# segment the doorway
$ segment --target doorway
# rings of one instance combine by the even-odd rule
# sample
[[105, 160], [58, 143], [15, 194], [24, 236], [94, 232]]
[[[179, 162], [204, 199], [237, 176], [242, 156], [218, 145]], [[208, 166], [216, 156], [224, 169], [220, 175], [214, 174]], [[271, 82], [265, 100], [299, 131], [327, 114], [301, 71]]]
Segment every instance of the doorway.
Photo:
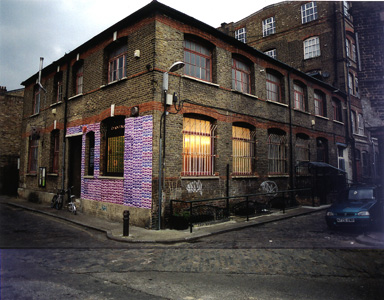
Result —
[[72, 193], [76, 198], [80, 198], [81, 186], [81, 165], [82, 139], [82, 135], [68, 138], [69, 144], [69, 151], [68, 174], [68, 186], [74, 186]]

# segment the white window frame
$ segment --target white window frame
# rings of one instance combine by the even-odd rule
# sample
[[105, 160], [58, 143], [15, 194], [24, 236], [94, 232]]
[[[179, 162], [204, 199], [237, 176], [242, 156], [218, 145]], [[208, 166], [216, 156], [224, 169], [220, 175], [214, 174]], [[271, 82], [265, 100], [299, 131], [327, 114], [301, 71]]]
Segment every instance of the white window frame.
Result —
[[273, 16], [268, 18], [262, 21], [263, 37], [265, 37], [276, 33], [276, 30], [275, 17]]
[[362, 135], [363, 137], [364, 133], [364, 119], [362, 114], [360, 112], [357, 116], [357, 134]]
[[269, 56], [275, 59], [277, 58], [277, 51], [276, 49], [273, 49], [269, 50], [264, 52], [264, 53]]
[[312, 1], [301, 6], [301, 10], [302, 24], [304, 24], [315, 20], [318, 19], [317, 6], [316, 1]]
[[244, 43], [246, 43], [246, 28], [244, 27], [236, 30], [235, 31], [235, 38], [240, 41]]
[[304, 59], [308, 59], [316, 57], [318, 57], [321, 55], [320, 46], [320, 40], [318, 36], [314, 36], [316, 37], [307, 38], [309, 39], [304, 40], [303, 44], [304, 50]]

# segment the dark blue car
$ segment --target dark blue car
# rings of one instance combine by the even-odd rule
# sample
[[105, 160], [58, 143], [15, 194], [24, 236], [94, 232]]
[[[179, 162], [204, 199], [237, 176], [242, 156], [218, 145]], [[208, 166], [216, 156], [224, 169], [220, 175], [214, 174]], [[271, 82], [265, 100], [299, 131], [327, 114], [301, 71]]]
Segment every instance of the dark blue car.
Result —
[[327, 224], [330, 228], [345, 227], [365, 228], [375, 226], [380, 228], [383, 224], [384, 207], [382, 200], [378, 198], [378, 189], [374, 186], [355, 186], [348, 189], [346, 192], [341, 195], [340, 199], [332, 204], [326, 212], [326, 220]]

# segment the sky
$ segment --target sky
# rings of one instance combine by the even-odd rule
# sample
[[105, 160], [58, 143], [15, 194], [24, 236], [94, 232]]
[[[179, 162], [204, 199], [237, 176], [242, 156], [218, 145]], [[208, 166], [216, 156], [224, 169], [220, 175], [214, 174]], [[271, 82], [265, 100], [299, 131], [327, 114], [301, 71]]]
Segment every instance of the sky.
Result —
[[[152, 0], [17, 0], [0, 0], [0, 86], [5, 86], [8, 91], [23, 88], [22, 82], [38, 72], [40, 61], [40, 56], [44, 58], [44, 68], [111, 26], [148, 4]], [[158, 0], [162, 3], [216, 28], [224, 22], [236, 22], [261, 9], [271, 4], [281, 2], [280, 0], [238, 0], [234, 2], [230, 1], [210, 0], [195, 0], [191, 1], [175, 0]]]

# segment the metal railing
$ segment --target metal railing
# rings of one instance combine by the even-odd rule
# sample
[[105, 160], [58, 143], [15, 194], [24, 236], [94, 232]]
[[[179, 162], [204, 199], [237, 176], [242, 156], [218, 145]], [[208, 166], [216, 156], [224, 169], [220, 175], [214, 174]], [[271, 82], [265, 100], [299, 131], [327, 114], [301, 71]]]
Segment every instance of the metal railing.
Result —
[[[214, 214], [220, 214], [224, 217], [228, 217], [231, 215], [239, 215], [246, 216], [246, 220], [249, 221], [250, 215], [254, 215], [258, 209], [268, 211], [272, 205], [276, 205], [285, 213], [286, 208], [294, 206], [292, 202], [296, 202], [294, 194], [300, 192], [310, 192], [310, 197], [314, 197], [312, 188], [305, 188], [301, 189], [296, 189], [272, 192], [251, 194], [236, 196], [222, 197], [209, 199], [193, 200], [170, 200], [170, 216], [172, 220], [178, 217], [185, 222], [188, 222], [191, 234], [192, 231], [194, 220], [198, 220], [199, 215], [198, 213], [194, 214], [194, 211], [204, 208], [214, 212]], [[182, 215], [174, 215], [177, 204], [179, 204], [179, 212], [181, 209]], [[236, 202], [235, 203], [231, 212], [230, 201]], [[240, 209], [236, 211], [236, 205]], [[244, 213], [239, 213], [240, 210]], [[238, 199], [237, 202], [233, 200]]]

